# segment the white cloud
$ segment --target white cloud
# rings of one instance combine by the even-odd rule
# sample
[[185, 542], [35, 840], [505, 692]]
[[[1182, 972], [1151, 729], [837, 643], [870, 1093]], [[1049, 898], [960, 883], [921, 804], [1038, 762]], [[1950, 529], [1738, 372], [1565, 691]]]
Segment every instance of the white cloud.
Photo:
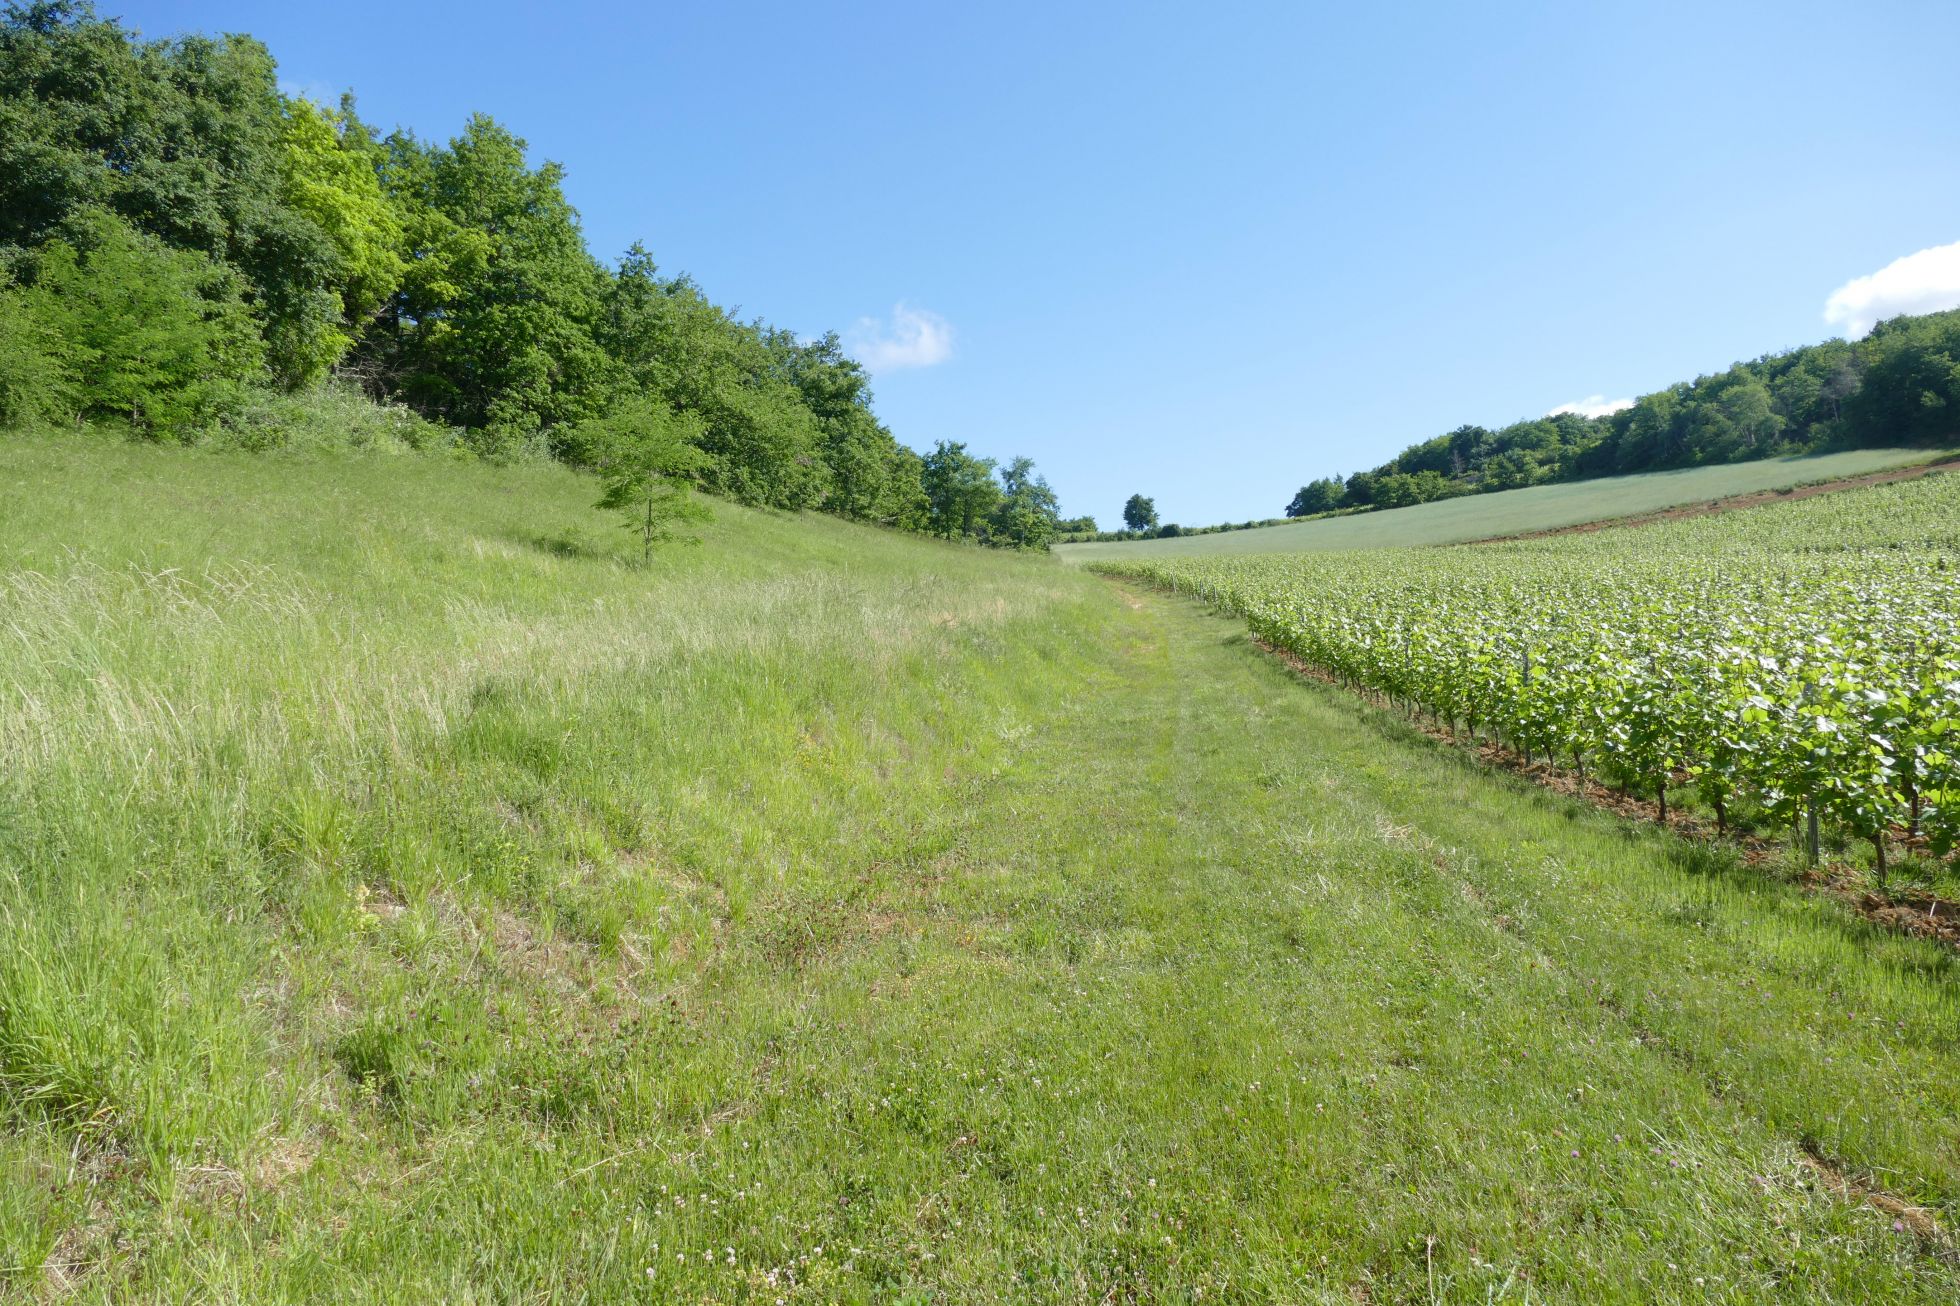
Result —
[[1629, 398], [1608, 400], [1604, 395], [1595, 394], [1581, 400], [1560, 405], [1550, 410], [1546, 415], [1551, 416], [1573, 413], [1590, 418], [1603, 417], [1633, 407], [1636, 400]]
[[1849, 281], [1830, 296], [1824, 308], [1825, 321], [1840, 328], [1848, 338], [1857, 339], [1868, 333], [1876, 323], [1902, 314], [1921, 314], [1960, 306], [1960, 242], [1926, 249], [1900, 258], [1875, 273]]
[[954, 330], [944, 318], [928, 310], [910, 307], [902, 302], [894, 306], [889, 322], [869, 317], [859, 319], [847, 335], [848, 351], [874, 373], [937, 365], [952, 357]]

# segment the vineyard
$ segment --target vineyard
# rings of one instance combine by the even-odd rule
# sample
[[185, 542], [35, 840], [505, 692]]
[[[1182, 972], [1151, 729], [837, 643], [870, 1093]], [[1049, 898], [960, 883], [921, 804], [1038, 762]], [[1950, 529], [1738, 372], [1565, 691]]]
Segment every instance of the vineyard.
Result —
[[1351, 688], [1385, 697], [1454, 733], [1492, 740], [1527, 760], [1560, 764], [1658, 800], [1664, 820], [1671, 790], [1703, 803], [1720, 828], [1743, 822], [1802, 831], [1814, 858], [1821, 832], [1867, 848], [1880, 881], [1899, 849], [1941, 857], [1960, 844], [1960, 475], [1940, 477], [1633, 530], [1450, 549], [1199, 558], [1098, 565], [1099, 570], [1146, 580], [1217, 604], [1245, 617], [1256, 634]]

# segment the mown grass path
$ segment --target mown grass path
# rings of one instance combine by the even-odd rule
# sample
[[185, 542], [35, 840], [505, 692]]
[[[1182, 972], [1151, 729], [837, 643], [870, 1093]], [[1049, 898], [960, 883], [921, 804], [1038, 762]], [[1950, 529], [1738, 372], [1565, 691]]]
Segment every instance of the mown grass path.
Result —
[[1119, 668], [1054, 739], [1102, 738], [1091, 759], [1052, 770], [1035, 826], [1078, 831], [1080, 862], [1107, 870], [1055, 884], [1085, 1000], [1062, 1043], [1102, 1053], [1156, 1096], [1117, 1151], [1161, 1178], [1152, 1198], [1184, 1235], [1158, 1251], [1139, 1239], [1137, 1284], [1213, 1276], [1253, 1297], [1337, 1297], [1357, 1286], [1381, 1299], [1523, 1294], [1580, 1300], [1752, 1297], [1793, 1290], [1865, 1300], [1951, 1293], [1951, 1255], [1873, 1211], [1823, 1199], [1802, 1147], [1847, 1156], [1952, 1208], [1952, 966], [1936, 949], [1891, 940], [1847, 918], [1558, 799], [1489, 775], [1383, 716], [1284, 673], [1227, 623], [1154, 595], [1142, 598]]

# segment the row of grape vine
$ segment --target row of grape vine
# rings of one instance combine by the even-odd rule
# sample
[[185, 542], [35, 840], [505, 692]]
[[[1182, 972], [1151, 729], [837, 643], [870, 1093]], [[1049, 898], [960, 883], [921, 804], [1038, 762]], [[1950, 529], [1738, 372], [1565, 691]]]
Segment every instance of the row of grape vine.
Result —
[[1689, 785], [1723, 826], [1741, 805], [1759, 819], [1827, 827], [1869, 843], [1882, 881], [1890, 842], [1945, 856], [1960, 844], [1960, 476], [1946, 476], [1650, 527], [1473, 547], [1289, 555], [1189, 557], [1104, 563], [1097, 567], [1197, 596], [1242, 615], [1258, 635], [1355, 689], [1385, 696], [1454, 730], [1497, 740], [1526, 759], [1554, 762], [1659, 796], [1663, 819], [1669, 786]]

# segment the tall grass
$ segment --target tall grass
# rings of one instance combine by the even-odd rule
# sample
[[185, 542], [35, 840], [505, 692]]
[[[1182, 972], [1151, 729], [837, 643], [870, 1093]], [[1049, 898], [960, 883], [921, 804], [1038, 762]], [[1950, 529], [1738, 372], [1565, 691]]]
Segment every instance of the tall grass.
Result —
[[[748, 770], [747, 752], [870, 710], [902, 664], [948, 662], [922, 690], [961, 699], [974, 691], [954, 670], [979, 632], [1007, 629], [1046, 609], [1070, 580], [1045, 569], [820, 521], [772, 517], [722, 505], [706, 545], [635, 568], [589, 505], [591, 486], [568, 472], [345, 457], [281, 463], [74, 439], [0, 444], [9, 507], [0, 538], [0, 909], [0, 1086], [15, 1125], [74, 1127], [153, 1174], [197, 1164], [244, 1170], [307, 1124], [339, 1062], [375, 1033], [330, 1011], [366, 1004], [343, 987], [370, 949], [375, 903], [434, 917], [507, 905], [666, 965], [671, 934], [710, 942], [697, 898], [739, 916], [786, 872], [762, 815], [775, 803], [812, 806], [810, 838], [866, 813], [825, 815], [811, 785], [824, 766], [716, 785], [717, 772]], [[895, 763], [919, 711], [901, 709], [847, 748], [879, 748]], [[574, 770], [590, 793], [547, 800], [541, 783]], [[635, 872], [630, 893], [599, 892], [589, 881], [624, 864]], [[673, 831], [676, 807], [707, 828]]]

